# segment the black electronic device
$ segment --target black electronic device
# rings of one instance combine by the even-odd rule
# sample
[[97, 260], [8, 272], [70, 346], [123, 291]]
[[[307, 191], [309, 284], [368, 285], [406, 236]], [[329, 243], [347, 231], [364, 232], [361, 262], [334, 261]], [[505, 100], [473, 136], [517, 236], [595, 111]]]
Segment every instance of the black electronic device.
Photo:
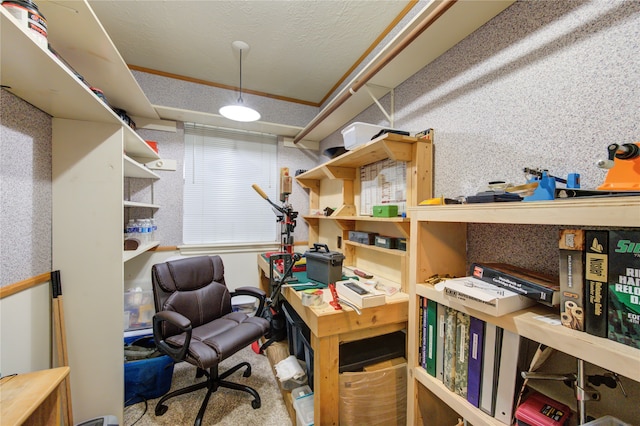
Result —
[[345, 287], [346, 287], [360, 295], [365, 295], [369, 293], [370, 292], [366, 290], [359, 286], [355, 283], [351, 281], [349, 281], [344, 283]]

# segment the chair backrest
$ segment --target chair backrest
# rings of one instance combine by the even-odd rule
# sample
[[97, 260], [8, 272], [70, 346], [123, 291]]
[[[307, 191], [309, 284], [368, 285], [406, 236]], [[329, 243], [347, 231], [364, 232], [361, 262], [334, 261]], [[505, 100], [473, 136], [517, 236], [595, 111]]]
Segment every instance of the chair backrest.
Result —
[[[224, 267], [220, 256], [198, 256], [169, 261], [153, 265], [152, 270], [152, 278], [155, 306], [157, 312], [169, 310], [177, 312], [188, 318], [194, 328], [227, 314], [232, 311], [230, 294], [226, 286], [224, 275]], [[175, 327], [170, 326], [165, 321], [162, 332], [163, 339], [181, 332]]]

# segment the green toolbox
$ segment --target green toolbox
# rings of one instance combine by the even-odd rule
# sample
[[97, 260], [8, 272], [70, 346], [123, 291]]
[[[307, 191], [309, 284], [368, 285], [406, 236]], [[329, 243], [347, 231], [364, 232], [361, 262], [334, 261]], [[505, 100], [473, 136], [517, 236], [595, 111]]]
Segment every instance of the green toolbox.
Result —
[[373, 207], [373, 217], [394, 217], [398, 216], [398, 205], [377, 205]]

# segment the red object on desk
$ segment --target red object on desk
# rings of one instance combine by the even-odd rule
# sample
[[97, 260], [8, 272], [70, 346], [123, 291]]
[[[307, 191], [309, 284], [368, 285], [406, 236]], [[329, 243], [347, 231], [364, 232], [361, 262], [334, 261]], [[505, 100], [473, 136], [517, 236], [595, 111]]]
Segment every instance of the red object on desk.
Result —
[[334, 308], [336, 310], [342, 310], [342, 306], [340, 304], [338, 300], [338, 295], [334, 283], [329, 283], [328, 286], [331, 292], [333, 300], [329, 302]]

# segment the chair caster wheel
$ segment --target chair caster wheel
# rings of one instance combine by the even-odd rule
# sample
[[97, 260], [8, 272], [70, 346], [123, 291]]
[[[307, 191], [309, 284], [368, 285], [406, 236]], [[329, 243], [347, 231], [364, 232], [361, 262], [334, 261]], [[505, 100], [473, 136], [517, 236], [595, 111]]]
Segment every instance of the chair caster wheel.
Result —
[[164, 415], [167, 411], [168, 410], [168, 406], [164, 405], [158, 405], [155, 410], [155, 414], [156, 416], [160, 416]]
[[257, 409], [261, 407], [261, 402], [258, 400], [253, 400], [251, 403], [251, 405], [253, 409]]

